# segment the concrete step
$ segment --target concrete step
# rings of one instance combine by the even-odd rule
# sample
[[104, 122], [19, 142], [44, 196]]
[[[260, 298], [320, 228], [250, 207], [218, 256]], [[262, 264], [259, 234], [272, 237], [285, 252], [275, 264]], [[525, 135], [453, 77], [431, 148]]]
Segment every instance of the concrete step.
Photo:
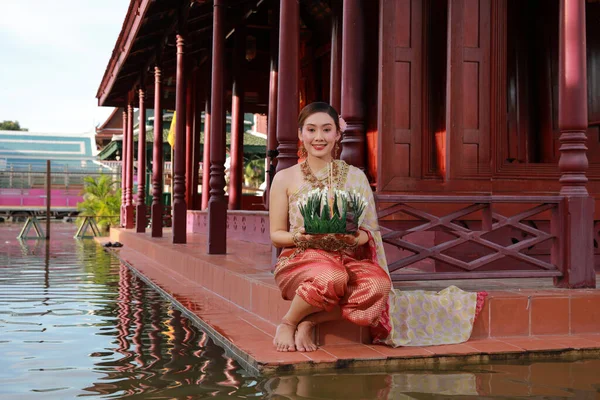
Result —
[[[271, 253], [269, 245], [229, 240], [229, 255], [206, 255], [206, 247], [202, 240], [204, 235], [190, 235], [187, 245], [172, 244], [169, 238], [152, 238], [147, 234], [137, 234], [132, 230], [112, 229], [110, 241], [117, 241], [158, 263], [164, 269], [186, 278], [190, 281], [274, 325], [278, 324], [289, 308], [290, 302], [282, 299], [280, 290], [275, 283], [270, 267]], [[315, 333], [318, 345], [333, 344], [370, 343], [371, 340], [368, 329], [360, 327], [346, 321], [336, 321], [319, 325]]]
[[[277, 325], [289, 307], [289, 302], [282, 299], [271, 272], [271, 249], [269, 245], [228, 239], [228, 255], [208, 255], [206, 251], [206, 235], [188, 234], [188, 244], [171, 244], [170, 232], [165, 231], [165, 238], [151, 238], [149, 234], [138, 234], [131, 230], [111, 229], [111, 241], [118, 241], [155, 261], [166, 271], [170, 271], [219, 296], [273, 325]], [[554, 335], [595, 334], [600, 332], [600, 290], [595, 289], [575, 290], [549, 288], [513, 289], [499, 288], [499, 290], [488, 290], [488, 296], [482, 312], [475, 323], [472, 338], [476, 339]], [[338, 321], [321, 325], [317, 331], [319, 345], [332, 344], [370, 343], [368, 330], [344, 321]], [[404, 282], [403, 289], [412, 290]]]

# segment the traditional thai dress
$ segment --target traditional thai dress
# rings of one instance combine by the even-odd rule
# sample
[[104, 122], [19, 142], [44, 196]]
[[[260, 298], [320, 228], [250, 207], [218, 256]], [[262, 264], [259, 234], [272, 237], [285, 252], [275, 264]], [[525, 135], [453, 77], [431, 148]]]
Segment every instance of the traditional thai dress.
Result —
[[[369, 242], [354, 250], [346, 250], [333, 252], [317, 249], [298, 250], [294, 248], [287, 248], [283, 250], [275, 267], [275, 279], [281, 290], [284, 299], [291, 301], [296, 294], [316, 308], [330, 312], [337, 304], [342, 312], [342, 317], [358, 325], [370, 327], [374, 342], [395, 346], [416, 346], [459, 343], [469, 339], [476, 314], [481, 310], [485, 294], [465, 292], [453, 286], [439, 292], [415, 291], [400, 291], [392, 287], [379, 227], [373, 193], [365, 174], [360, 170], [337, 159], [333, 168], [335, 172], [333, 182], [334, 188], [350, 192], [354, 190], [367, 199], [368, 204], [359, 227], [369, 235]], [[305, 180], [297, 190], [289, 196], [289, 220], [290, 232], [294, 233], [303, 228], [304, 222], [298, 206], [299, 199], [328, 179], [328, 167], [314, 174], [314, 181]]]

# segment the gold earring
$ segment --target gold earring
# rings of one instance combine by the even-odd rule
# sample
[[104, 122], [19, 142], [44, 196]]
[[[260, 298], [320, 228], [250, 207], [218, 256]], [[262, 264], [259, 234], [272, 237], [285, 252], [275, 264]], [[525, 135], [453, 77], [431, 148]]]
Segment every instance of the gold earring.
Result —
[[338, 159], [340, 154], [340, 143], [336, 141], [334, 146], [333, 153], [333, 157], [334, 159]]
[[304, 146], [303, 142], [301, 142], [300, 145], [298, 152], [298, 154], [297, 152], [299, 158], [307, 158], [308, 154], [306, 149]]

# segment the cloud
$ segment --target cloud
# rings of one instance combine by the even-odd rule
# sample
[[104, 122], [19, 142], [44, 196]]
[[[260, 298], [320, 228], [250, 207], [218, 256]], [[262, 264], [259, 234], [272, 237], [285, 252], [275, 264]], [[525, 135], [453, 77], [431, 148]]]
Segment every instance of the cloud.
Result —
[[20, 120], [21, 125], [35, 131], [74, 132], [90, 131], [110, 110], [98, 109], [95, 95], [121, 28], [129, 2], [125, 0], [28, 0], [0, 0], [0, 15], [4, 16], [0, 29], [0, 52], [3, 56], [0, 84], [0, 119]]
[[111, 41], [115, 42], [127, 8], [127, 2], [116, 0], [90, 1], [70, 0], [46, 1], [42, 0], [1, 0], [0, 9], [4, 21], [0, 25], [0, 32], [20, 44], [42, 50], [49, 47], [53, 50], [85, 50], [96, 37], [112, 33]]

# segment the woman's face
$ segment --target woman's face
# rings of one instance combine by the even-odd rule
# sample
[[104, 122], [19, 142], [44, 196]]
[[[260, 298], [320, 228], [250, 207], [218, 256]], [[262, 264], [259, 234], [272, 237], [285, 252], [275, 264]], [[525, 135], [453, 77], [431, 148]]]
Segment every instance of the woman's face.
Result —
[[338, 132], [333, 118], [329, 114], [322, 112], [311, 114], [306, 120], [302, 128], [299, 132], [299, 139], [303, 142], [308, 154], [311, 156], [325, 159], [330, 158], [336, 142], [340, 137], [340, 133]]

